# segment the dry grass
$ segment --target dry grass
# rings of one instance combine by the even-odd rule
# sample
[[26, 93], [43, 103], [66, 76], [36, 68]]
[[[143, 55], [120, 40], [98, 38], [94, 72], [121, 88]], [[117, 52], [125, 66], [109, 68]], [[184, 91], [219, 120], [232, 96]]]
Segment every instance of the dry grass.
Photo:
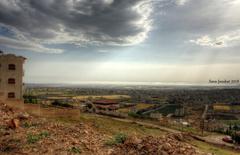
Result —
[[[148, 108], [153, 106], [157, 104], [150, 104], [142, 103], [138, 103], [135, 107], [136, 110], [140, 110]], [[124, 108], [118, 109], [118, 113], [119, 112], [127, 113], [130, 112], [132, 107], [126, 107], [128, 108]]]
[[166, 134], [166, 132], [159, 129], [154, 128], [150, 127], [146, 127], [135, 123], [125, 122], [119, 121], [106, 116], [95, 115], [95, 114], [82, 113], [79, 118], [73, 118], [67, 117], [69, 118], [63, 117], [58, 117], [57, 120], [62, 122], [71, 123], [77, 123], [81, 122], [81, 123], [93, 125], [98, 132], [111, 136], [116, 134], [120, 132], [121, 133], [126, 133], [127, 135], [146, 136], [160, 136]]
[[195, 146], [200, 150], [202, 151], [211, 153], [215, 155], [239, 155], [239, 152], [236, 152], [232, 150], [228, 150], [223, 148], [217, 147], [214, 146], [200, 141], [199, 141], [194, 140], [190, 142], [191, 144]]
[[229, 105], [217, 104], [213, 106], [214, 110], [217, 111], [225, 111], [236, 110], [240, 110], [240, 105]]
[[227, 111], [231, 110], [231, 107], [227, 105], [214, 105], [213, 107], [215, 111]]

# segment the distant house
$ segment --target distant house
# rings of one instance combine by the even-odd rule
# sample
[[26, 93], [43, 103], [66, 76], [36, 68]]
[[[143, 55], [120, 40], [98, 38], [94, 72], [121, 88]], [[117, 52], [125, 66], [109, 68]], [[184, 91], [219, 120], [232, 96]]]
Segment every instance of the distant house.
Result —
[[2, 52], [0, 52], [0, 101], [11, 100], [13, 99], [18, 100], [22, 100], [23, 96], [23, 77], [24, 73], [23, 69], [23, 65], [26, 59], [27, 58], [21, 57], [23, 56], [18, 56], [11, 54], [5, 54]]

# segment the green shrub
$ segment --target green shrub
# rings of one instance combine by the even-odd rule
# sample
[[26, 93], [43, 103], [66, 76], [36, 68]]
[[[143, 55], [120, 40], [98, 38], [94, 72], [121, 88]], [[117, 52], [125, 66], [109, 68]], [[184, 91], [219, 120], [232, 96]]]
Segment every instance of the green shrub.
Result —
[[115, 134], [114, 138], [117, 143], [124, 143], [126, 141], [127, 137], [127, 135], [123, 133], [120, 133], [116, 135]]
[[126, 140], [127, 139], [127, 135], [123, 133], [119, 133], [115, 135], [114, 134], [113, 138], [110, 139], [105, 142], [105, 144], [111, 146], [119, 144], [123, 144]]
[[27, 137], [27, 141], [29, 144], [33, 144], [44, 138], [49, 137], [50, 134], [46, 131], [44, 131], [39, 134], [28, 134]]
[[27, 136], [27, 141], [29, 144], [33, 144], [37, 142], [41, 139], [39, 135], [36, 135], [30, 134], [28, 135]]
[[81, 153], [81, 149], [77, 147], [73, 147], [70, 149], [68, 150], [72, 153], [79, 154]]
[[42, 132], [38, 135], [42, 138], [45, 138], [50, 136], [49, 132], [45, 131]]

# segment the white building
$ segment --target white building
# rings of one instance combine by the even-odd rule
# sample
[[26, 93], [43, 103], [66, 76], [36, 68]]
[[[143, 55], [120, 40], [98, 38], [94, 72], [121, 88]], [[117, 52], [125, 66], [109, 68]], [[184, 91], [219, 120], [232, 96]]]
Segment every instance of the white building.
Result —
[[24, 61], [27, 59], [21, 56], [17, 56], [12, 54], [3, 54], [0, 50], [0, 101], [11, 100], [22, 100], [23, 96], [23, 77], [24, 73], [23, 68]]

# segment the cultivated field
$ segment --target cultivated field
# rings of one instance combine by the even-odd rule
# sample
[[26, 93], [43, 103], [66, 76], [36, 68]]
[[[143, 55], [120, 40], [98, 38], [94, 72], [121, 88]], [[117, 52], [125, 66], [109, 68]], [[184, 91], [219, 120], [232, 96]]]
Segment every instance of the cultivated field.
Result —
[[213, 106], [213, 109], [216, 111], [227, 111], [236, 110], [240, 110], [240, 105], [227, 105], [221, 104], [217, 104]]
[[[145, 109], [153, 106], [157, 104], [153, 104], [141, 103], [137, 103], [139, 104], [135, 104], [137, 105], [133, 108], [138, 111], [139, 110]], [[118, 109], [118, 113], [119, 112], [127, 113], [131, 111], [132, 107], [125, 107], [127, 108], [122, 108]]]
[[75, 99], [84, 100], [91, 99], [108, 99], [113, 100], [124, 99], [128, 99], [132, 98], [128, 95], [83, 95], [79, 96], [76, 96], [72, 98]]

